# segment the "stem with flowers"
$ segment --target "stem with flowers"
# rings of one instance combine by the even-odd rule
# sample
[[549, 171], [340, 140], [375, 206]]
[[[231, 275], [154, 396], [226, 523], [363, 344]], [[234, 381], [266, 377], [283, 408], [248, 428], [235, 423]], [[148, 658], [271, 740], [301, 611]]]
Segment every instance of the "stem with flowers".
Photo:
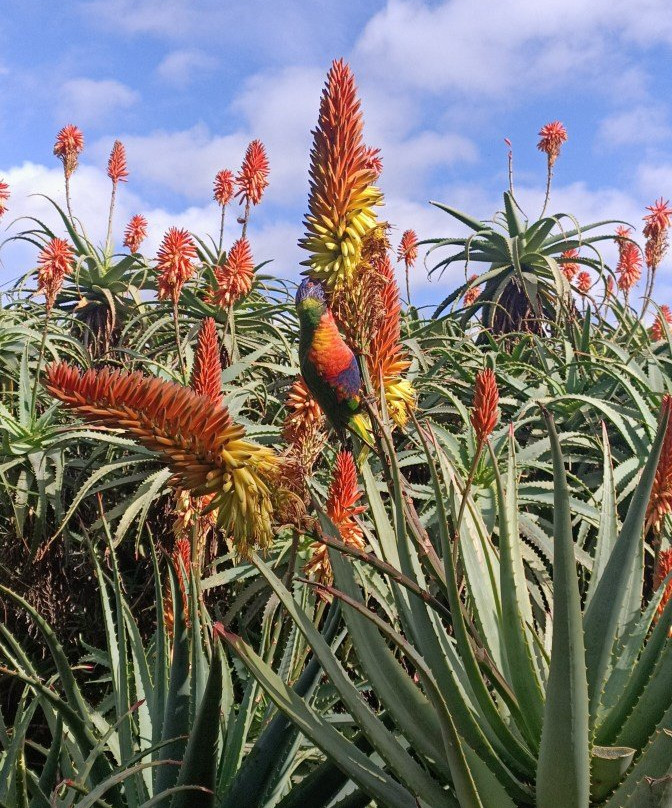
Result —
[[37, 392], [41, 382], [41, 371], [45, 353], [52, 308], [47, 306], [41, 341], [37, 361], [36, 368], [31, 397], [31, 407], [30, 409], [31, 419], [34, 418], [37, 398]]
[[179, 319], [178, 300], [177, 296], [173, 296], [173, 321], [175, 334], [176, 346], [180, 369], [182, 377], [182, 383], [186, 385], [188, 381], [186, 366], [182, 351], [179, 328]]

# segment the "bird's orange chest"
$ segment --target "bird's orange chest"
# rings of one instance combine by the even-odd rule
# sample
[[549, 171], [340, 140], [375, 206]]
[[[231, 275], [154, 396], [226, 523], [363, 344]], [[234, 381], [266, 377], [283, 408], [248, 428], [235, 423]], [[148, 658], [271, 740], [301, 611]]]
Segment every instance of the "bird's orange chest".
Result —
[[322, 317], [314, 333], [309, 355], [310, 360], [318, 370], [321, 376], [331, 379], [336, 377], [350, 366], [354, 357], [353, 353], [341, 337], [332, 315], [326, 312]]

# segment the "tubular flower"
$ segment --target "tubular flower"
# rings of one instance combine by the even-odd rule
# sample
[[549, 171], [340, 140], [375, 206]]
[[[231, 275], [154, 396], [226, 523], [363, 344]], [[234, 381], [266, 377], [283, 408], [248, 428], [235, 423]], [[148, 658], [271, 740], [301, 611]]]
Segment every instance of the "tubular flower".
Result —
[[584, 295], [588, 293], [592, 285], [590, 274], [588, 271], [583, 271], [578, 274], [576, 285], [579, 292]]
[[380, 263], [378, 270], [384, 282], [381, 293], [381, 310], [383, 314], [380, 324], [370, 344], [367, 359], [370, 375], [374, 385], [379, 390], [381, 382], [390, 416], [398, 426], [402, 427], [406, 424], [410, 412], [415, 408], [416, 398], [415, 390], [410, 382], [402, 376], [411, 364], [404, 354], [400, 341], [401, 331], [401, 307], [399, 291], [390, 258], [386, 255]]
[[647, 240], [645, 246], [645, 259], [648, 267], [653, 270], [657, 268], [661, 261], [667, 248], [667, 233], [672, 215], [672, 209], [668, 207], [669, 203], [660, 198], [651, 206], [646, 207], [651, 213], [644, 217], [645, 225], [643, 229], [643, 234]]
[[[466, 291], [463, 298], [463, 302], [465, 307], [473, 304], [477, 300], [481, 293], [480, 287], [476, 286], [470, 286]], [[467, 283], [472, 284], [478, 277], [475, 273], [468, 278]]]
[[108, 162], [107, 174], [115, 185], [120, 181], [126, 182], [129, 175], [127, 169], [125, 149], [124, 145], [119, 140], [115, 140], [112, 148]]
[[498, 408], [499, 400], [499, 394], [495, 375], [493, 370], [488, 368], [476, 373], [474, 396], [470, 419], [476, 435], [477, 443], [482, 445], [494, 430], [498, 422], [500, 413]]
[[220, 350], [215, 321], [209, 317], [204, 319], [199, 330], [198, 341], [190, 383], [191, 388], [199, 395], [207, 397], [213, 404], [218, 405], [222, 402], [221, 377], [222, 369], [220, 357]]
[[641, 277], [642, 271], [642, 256], [639, 248], [633, 241], [624, 241], [620, 243], [620, 256], [616, 271], [618, 288], [626, 292], [634, 287]]
[[397, 256], [398, 261], [404, 261], [407, 270], [413, 266], [418, 256], [418, 240], [417, 235], [414, 230], [410, 229], [403, 233], [398, 249]]
[[0, 181], [0, 218], [6, 213], [7, 209], [6, 203], [10, 197], [9, 185], [1, 179]]
[[122, 429], [143, 445], [161, 456], [173, 473], [172, 484], [187, 489], [196, 496], [213, 495], [210, 509], [218, 511], [217, 524], [233, 536], [237, 552], [245, 557], [253, 546], [267, 547], [272, 541], [273, 494], [279, 479], [278, 457], [273, 451], [245, 439], [244, 427], [234, 424], [226, 406], [213, 407], [211, 400], [182, 385], [146, 376], [139, 372], [129, 373], [107, 368], [82, 372], [62, 361], [47, 367], [45, 385], [51, 394], [88, 421], [111, 428]]
[[[655, 591], [661, 588], [669, 573], [672, 572], [672, 549], [660, 551], [657, 561], [654, 573], [653, 586]], [[656, 620], [661, 616], [668, 602], [672, 597], [672, 579], [667, 583], [656, 613]], [[669, 634], [672, 636], [672, 629]]]
[[147, 234], [147, 221], [143, 215], [137, 214], [131, 218], [124, 232], [124, 245], [129, 249], [131, 253], [137, 253]]
[[84, 145], [84, 138], [80, 129], [74, 125], [68, 124], [59, 131], [54, 145], [53, 152], [62, 161], [66, 177], [70, 177], [77, 167], [78, 163], [78, 155], [82, 152]]
[[353, 276], [361, 258], [363, 240], [376, 225], [374, 207], [382, 203], [382, 193], [371, 184], [375, 179], [375, 167], [371, 166], [370, 153], [362, 139], [363, 120], [353, 74], [342, 59], [332, 63], [321, 98], [319, 114], [311, 151], [310, 170], [309, 210], [305, 218], [306, 234], [298, 243], [312, 255], [302, 263], [309, 267], [308, 274], [316, 280], [324, 281], [330, 291], [343, 287]]
[[158, 294], [159, 299], [170, 297], [175, 304], [179, 298], [183, 284], [193, 275], [194, 267], [192, 262], [197, 256], [196, 248], [190, 234], [185, 230], [181, 230], [172, 226], [165, 235], [157, 254]]
[[564, 251], [561, 255], [561, 266], [561, 270], [569, 282], [571, 282], [579, 270], [579, 265], [571, 259], [578, 258], [579, 252], [577, 248]]
[[[190, 546], [194, 539], [196, 543], [196, 556], [200, 570], [205, 560], [207, 540], [209, 536], [213, 536], [217, 525], [217, 511], [209, 508], [214, 498], [213, 494], [195, 498], [188, 490], [176, 490], [174, 498], [174, 506], [173, 510], [174, 520], [172, 529], [176, 542], [187, 539]], [[213, 542], [212, 551], [216, 551], [216, 542]]]
[[260, 140], [254, 140], [249, 144], [240, 170], [235, 179], [238, 190], [235, 196], [241, 198], [242, 203], [258, 205], [268, 184], [269, 164], [265, 149]]
[[[647, 507], [645, 533], [651, 528], [659, 532], [665, 515], [672, 512], [672, 426], [668, 423], [650, 497]], [[672, 396], [664, 395], [661, 410], [672, 414]]]
[[234, 184], [235, 182], [233, 173], [227, 169], [223, 169], [218, 172], [215, 178], [213, 194], [215, 200], [221, 207], [225, 207], [231, 200], [235, 189]]
[[209, 293], [209, 302], [222, 308], [227, 308], [241, 298], [247, 295], [251, 291], [254, 274], [254, 263], [249, 243], [246, 238], [240, 238], [232, 245], [226, 257], [225, 263], [220, 267], [216, 267], [214, 271], [217, 283], [217, 287]]
[[[191, 567], [191, 544], [187, 538], [180, 538], [175, 541], [174, 548], [168, 561], [173, 567], [178, 583], [178, 593], [182, 600], [183, 612], [186, 625], [190, 626], [189, 604], [188, 600], [189, 578]], [[169, 636], [173, 637], [174, 629], [174, 614], [173, 601], [169, 576], [168, 575], [164, 588], [163, 604], [164, 620]]]
[[669, 326], [672, 326], [672, 311], [669, 305], [663, 303], [651, 329], [651, 338], [654, 342], [662, 339], [665, 333], [664, 322]]
[[[356, 517], [367, 509], [358, 503], [363, 493], [358, 488], [356, 467], [352, 454], [342, 450], [338, 455], [330, 484], [326, 506], [326, 514], [338, 530], [342, 542], [363, 550], [365, 546], [362, 529], [356, 521]], [[313, 551], [311, 559], [304, 567], [305, 573], [313, 575], [318, 582], [329, 585], [333, 582], [333, 575], [326, 545], [317, 542], [310, 545]]]
[[380, 155], [380, 149], [371, 147], [366, 147], [366, 168], [373, 172], [374, 178], [373, 176], [374, 181], [378, 179], [382, 173], [383, 169], [383, 161]]
[[53, 308], [57, 296], [62, 286], [64, 278], [73, 269], [74, 257], [72, 249], [66, 240], [59, 238], [53, 238], [47, 243], [38, 256], [38, 293], [44, 294], [46, 299], [46, 308], [48, 312]]
[[559, 121], [554, 121], [543, 126], [539, 133], [540, 139], [537, 148], [547, 154], [549, 164], [552, 166], [559, 155], [561, 146], [567, 139], [567, 133], [563, 124]]

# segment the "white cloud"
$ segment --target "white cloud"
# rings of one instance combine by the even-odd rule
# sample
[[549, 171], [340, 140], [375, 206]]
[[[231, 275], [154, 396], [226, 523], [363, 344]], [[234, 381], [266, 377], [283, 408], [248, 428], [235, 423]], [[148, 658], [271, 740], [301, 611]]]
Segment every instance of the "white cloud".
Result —
[[597, 138], [599, 145], [608, 147], [629, 146], [659, 142], [668, 138], [671, 132], [666, 109], [659, 105], [655, 105], [651, 103], [636, 106], [616, 112], [603, 120], [598, 129]]
[[57, 108], [60, 119], [75, 122], [81, 126], [91, 125], [96, 126], [103, 124], [115, 115], [121, 109], [127, 109], [140, 101], [140, 94], [119, 81], [109, 79], [105, 80], [95, 80], [88, 78], [76, 78], [66, 81], [61, 88]]
[[204, 72], [213, 70], [219, 64], [214, 57], [198, 50], [175, 50], [168, 54], [160, 63], [157, 68], [157, 74], [165, 81], [180, 88], [184, 88]]

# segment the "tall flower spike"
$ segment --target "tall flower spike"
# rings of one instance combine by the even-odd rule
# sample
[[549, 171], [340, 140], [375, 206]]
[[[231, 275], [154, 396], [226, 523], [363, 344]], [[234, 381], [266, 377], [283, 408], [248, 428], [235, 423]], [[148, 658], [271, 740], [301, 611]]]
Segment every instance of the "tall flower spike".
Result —
[[124, 232], [124, 245], [129, 249], [131, 253], [137, 253], [147, 234], [147, 228], [148, 224], [146, 219], [142, 214], [137, 214], [131, 218]]
[[235, 188], [234, 184], [235, 182], [233, 173], [227, 169], [223, 169], [217, 173], [214, 183], [213, 194], [214, 199], [221, 207], [225, 207], [232, 199]]
[[554, 121], [543, 126], [539, 133], [540, 139], [537, 148], [547, 154], [549, 164], [552, 166], [555, 162], [560, 153], [560, 149], [563, 143], [567, 141], [567, 133], [563, 124], [559, 121]]
[[494, 430], [499, 420], [499, 394], [495, 375], [493, 370], [488, 368], [480, 371], [476, 374], [473, 406], [470, 417], [471, 423], [475, 431], [477, 443], [481, 446]]
[[209, 302], [222, 308], [227, 308], [246, 295], [251, 291], [254, 277], [254, 263], [249, 243], [246, 238], [241, 238], [234, 243], [227, 254], [225, 262], [223, 266], [215, 268], [214, 272], [218, 286], [210, 292]]
[[380, 148], [368, 147], [366, 149], [366, 168], [372, 172], [374, 181], [378, 180], [383, 170], [383, 161], [380, 155]]
[[6, 204], [10, 197], [9, 185], [1, 179], [0, 182], [0, 218], [5, 214], [7, 210], [7, 206]]
[[672, 310], [669, 305], [663, 303], [651, 329], [651, 338], [654, 342], [663, 339], [665, 332], [664, 323], [672, 327]]
[[658, 267], [667, 249], [667, 233], [672, 215], [672, 209], [668, 207], [669, 203], [661, 198], [651, 206], [646, 207], [651, 212], [644, 217], [645, 225], [643, 229], [643, 234], [646, 238], [645, 251], [645, 259], [648, 267], [653, 270]]
[[579, 264], [572, 260], [578, 257], [579, 253], [579, 249], [570, 249], [563, 252], [561, 255], [562, 260], [560, 266], [561, 270], [569, 282], [571, 282], [579, 271]]
[[385, 255], [378, 266], [378, 271], [384, 282], [381, 292], [381, 309], [383, 316], [371, 342], [367, 359], [370, 375], [374, 385], [378, 390], [381, 379], [387, 408], [391, 418], [401, 427], [405, 426], [410, 412], [415, 408], [416, 394], [411, 382], [402, 376], [411, 365], [404, 352], [400, 341], [401, 333], [401, 306], [398, 286], [389, 257]]
[[[479, 286], [471, 286], [466, 291], [463, 298], [463, 303], [465, 307], [472, 305], [477, 300], [481, 293], [481, 290]], [[467, 283], [472, 284], [478, 278], [478, 274], [473, 274], [467, 279]]]
[[289, 391], [285, 404], [287, 414], [283, 423], [283, 438], [289, 443], [296, 442], [303, 433], [322, 428], [325, 422], [325, 417], [319, 405], [308, 389], [302, 376], [298, 376], [293, 383]]
[[115, 139], [109, 158], [107, 172], [108, 176], [115, 185], [121, 181], [126, 182], [129, 175], [127, 168], [125, 148], [121, 141]]
[[69, 178], [76, 169], [78, 164], [78, 156], [83, 151], [84, 145], [84, 138], [80, 129], [74, 125], [68, 124], [59, 131], [53, 149], [53, 153], [62, 160], [66, 177]]
[[65, 276], [72, 270], [74, 263], [74, 255], [71, 247], [66, 240], [59, 238], [53, 238], [47, 243], [38, 256], [38, 293], [44, 294], [46, 299], [46, 308], [49, 313], [54, 305], [57, 296], [62, 286]]
[[[672, 572], [672, 549], [667, 549], [659, 553], [654, 573], [653, 586], [654, 590], [659, 590], [669, 573]], [[672, 579], [667, 583], [656, 613], [656, 619], [660, 618], [668, 602], [672, 597]], [[669, 635], [672, 636], [672, 628]]]
[[174, 302], [178, 301], [183, 284], [191, 277], [194, 271], [194, 266], [192, 262], [197, 256], [197, 251], [191, 236], [186, 230], [181, 230], [172, 226], [165, 235], [157, 255], [158, 291], [159, 299], [170, 298]]
[[210, 399], [214, 405], [219, 405], [222, 401], [221, 378], [222, 369], [220, 357], [220, 350], [215, 321], [209, 317], [204, 319], [199, 330], [198, 341], [190, 385], [195, 392]]
[[218, 525], [233, 537], [238, 554], [245, 557], [253, 546], [267, 547], [272, 541], [273, 500], [279, 485], [278, 456], [271, 450], [245, 439], [245, 428], [234, 423], [226, 406], [213, 407], [211, 400], [182, 385], [143, 375], [139, 372], [130, 373], [106, 368], [83, 372], [61, 361], [47, 368], [45, 385], [51, 394], [86, 420], [110, 428], [121, 429], [150, 450], [157, 452], [173, 473], [172, 484], [190, 490], [195, 496], [214, 495], [210, 507], [218, 510]]
[[238, 190], [235, 197], [240, 197], [242, 203], [256, 205], [260, 202], [264, 191], [268, 185], [269, 164], [264, 145], [260, 140], [253, 140], [248, 146], [241, 168], [235, 179]]
[[417, 235], [414, 230], [410, 229], [403, 233], [398, 249], [397, 256], [398, 262], [403, 260], [407, 270], [414, 266], [418, 256], [418, 240]]
[[585, 295], [590, 291], [592, 284], [590, 273], [587, 271], [581, 271], [578, 275], [576, 283], [577, 289], [581, 295]]
[[639, 248], [633, 241], [622, 241], [620, 244], [620, 255], [618, 264], [616, 270], [618, 288], [627, 293], [634, 287], [641, 277], [642, 271], [642, 256]]
[[363, 122], [353, 74], [341, 59], [332, 64], [321, 99], [317, 126], [313, 133], [314, 137], [310, 160], [310, 174], [309, 211], [305, 217], [306, 235], [298, 243], [312, 255], [301, 263], [309, 267], [308, 274], [315, 279], [324, 281], [331, 290], [342, 287], [353, 275], [361, 259], [363, 238], [376, 226], [375, 206], [382, 203], [382, 194], [372, 183], [375, 178], [375, 169], [371, 165], [369, 152], [362, 139]]
[[[351, 452], [342, 451], [338, 454], [328, 493], [326, 508], [327, 515], [339, 532], [342, 542], [363, 550], [365, 546], [362, 529], [355, 518], [365, 511], [366, 507], [358, 504], [363, 494], [358, 488], [356, 467]], [[319, 583], [330, 584], [333, 580], [333, 575], [326, 545], [314, 542], [311, 548], [313, 552], [310, 560], [303, 569], [308, 574], [312, 574]]]
[[[660, 457], [646, 513], [646, 532], [652, 528], [660, 533], [663, 517], [672, 512], [672, 424], [668, 422]], [[664, 395], [661, 410], [672, 414], [672, 396]]]

